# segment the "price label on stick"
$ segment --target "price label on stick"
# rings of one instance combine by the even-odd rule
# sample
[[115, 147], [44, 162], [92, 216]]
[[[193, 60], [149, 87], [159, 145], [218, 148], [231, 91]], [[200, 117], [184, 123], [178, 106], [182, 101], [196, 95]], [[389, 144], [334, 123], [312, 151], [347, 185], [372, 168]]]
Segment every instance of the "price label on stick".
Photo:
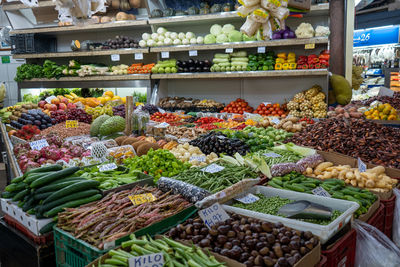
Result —
[[169, 51], [163, 51], [165, 52], [161, 52], [161, 58], [169, 58]]
[[358, 157], [358, 168], [360, 173], [363, 172], [365, 172], [367, 169], [367, 167], [365, 163]]
[[114, 61], [120, 61], [120, 55], [118, 54], [112, 54], [111, 56], [111, 60]]
[[137, 60], [143, 60], [143, 53], [135, 53], [134, 55], [134, 59]]
[[271, 102], [261, 102], [266, 106], [272, 104]]
[[142, 256], [132, 257], [128, 259], [128, 261], [129, 267], [160, 267], [164, 266], [164, 262], [163, 253], [154, 253], [152, 254], [147, 254]]
[[102, 172], [108, 171], [110, 170], [117, 169], [117, 165], [114, 163], [109, 163], [111, 164], [107, 164], [98, 166], [99, 171]]
[[278, 154], [273, 152], [271, 152], [263, 154], [265, 157], [276, 158], [280, 157], [282, 156]]
[[234, 199], [242, 203], [246, 204], [250, 204], [255, 202], [259, 200], [259, 197], [256, 196], [250, 193], [247, 194], [235, 197]]
[[204, 171], [202, 172], [214, 173], [222, 171], [225, 167], [218, 165], [214, 163], [210, 165], [209, 165], [206, 167], [200, 170]]
[[233, 48], [226, 48], [225, 53], [233, 53]]
[[321, 187], [318, 187], [314, 189], [313, 188], [312, 193], [315, 195], [326, 197], [329, 197], [330, 199], [331, 196], [325, 189]]
[[196, 50], [190, 50], [189, 52], [189, 56], [198, 56], [198, 51]]
[[210, 228], [214, 225], [219, 222], [222, 222], [230, 218], [228, 214], [227, 214], [219, 203], [214, 204], [208, 208], [200, 210], [198, 213], [201, 218], [204, 222], [208, 228]]
[[49, 145], [46, 139], [42, 139], [40, 140], [34, 141], [29, 143], [32, 150], [41, 150], [41, 148], [49, 146]]
[[77, 128], [78, 126], [78, 121], [76, 120], [66, 120], [66, 128]]
[[257, 53], [265, 53], [266, 49], [266, 47], [258, 47], [257, 49]]
[[139, 205], [148, 202], [152, 202], [156, 200], [156, 198], [153, 194], [149, 193], [145, 193], [145, 194], [132, 195], [128, 196], [131, 201], [134, 205]]

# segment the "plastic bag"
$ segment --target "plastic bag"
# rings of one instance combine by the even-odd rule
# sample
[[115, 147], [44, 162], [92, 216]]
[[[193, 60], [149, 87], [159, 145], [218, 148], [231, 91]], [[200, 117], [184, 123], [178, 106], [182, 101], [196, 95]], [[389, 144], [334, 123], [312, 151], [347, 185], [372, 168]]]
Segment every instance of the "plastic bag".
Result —
[[400, 246], [400, 190], [396, 188], [394, 189], [393, 190], [394, 195], [395, 193], [396, 199], [394, 213], [393, 226], [393, 230], [392, 235], [394, 243]]
[[356, 250], [355, 267], [391, 267], [400, 266], [400, 249], [384, 234], [380, 231], [374, 227], [366, 223], [359, 220], [355, 220], [352, 226], [357, 232]]

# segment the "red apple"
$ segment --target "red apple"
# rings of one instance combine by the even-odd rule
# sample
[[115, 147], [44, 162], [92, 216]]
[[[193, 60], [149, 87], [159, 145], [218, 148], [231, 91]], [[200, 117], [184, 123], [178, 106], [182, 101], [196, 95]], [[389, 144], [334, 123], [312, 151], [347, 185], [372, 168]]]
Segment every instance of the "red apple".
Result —
[[56, 111], [57, 109], [57, 105], [53, 104], [51, 104], [50, 110], [52, 111]]
[[51, 103], [57, 105], [61, 102], [60, 101], [58, 98], [55, 98], [51, 100]]
[[68, 103], [67, 106], [68, 109], [71, 109], [76, 108], [76, 105], [73, 103]]
[[59, 109], [63, 110], [67, 109], [67, 105], [63, 103], [60, 103], [59, 105]]
[[44, 109], [49, 110], [50, 110], [51, 106], [52, 105], [47, 103], [44, 105]]
[[38, 104], [40, 108], [44, 108], [44, 106], [45, 106], [47, 102], [43, 100], [41, 100], [41, 102], [40, 100]]
[[66, 99], [65, 97], [61, 99], [61, 103], [68, 104], [69, 101], [67, 97]]

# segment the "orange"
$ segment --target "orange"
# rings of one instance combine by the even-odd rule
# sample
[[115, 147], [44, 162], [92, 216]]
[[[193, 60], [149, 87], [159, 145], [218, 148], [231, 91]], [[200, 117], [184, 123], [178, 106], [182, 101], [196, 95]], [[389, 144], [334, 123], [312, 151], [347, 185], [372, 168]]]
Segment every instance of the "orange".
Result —
[[105, 93], [104, 91], [104, 96], [110, 96], [108, 97], [112, 98], [114, 97], [114, 93], [111, 91], [106, 91]]

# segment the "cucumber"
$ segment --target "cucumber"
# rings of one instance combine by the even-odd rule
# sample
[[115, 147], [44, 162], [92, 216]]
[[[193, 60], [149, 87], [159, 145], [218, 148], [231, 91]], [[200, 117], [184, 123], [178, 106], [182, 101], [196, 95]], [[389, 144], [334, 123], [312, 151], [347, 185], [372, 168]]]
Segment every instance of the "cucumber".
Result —
[[41, 233], [42, 235], [47, 233], [53, 230], [53, 226], [57, 224], [57, 222], [53, 222], [53, 221], [49, 223], [42, 227], [39, 231], [40, 235]]
[[17, 201], [21, 200], [26, 196], [24, 195], [28, 195], [30, 193], [30, 189], [25, 189], [21, 191], [16, 194], [12, 199], [13, 201]]
[[35, 200], [43, 200], [50, 196], [50, 195], [54, 193], [51, 190], [50, 192], [46, 192], [40, 193], [35, 192], [34, 197]]
[[22, 210], [26, 212], [27, 211], [35, 207], [35, 200], [32, 196], [28, 201], [26, 201], [22, 207]]
[[33, 169], [25, 173], [24, 176], [25, 177], [30, 174], [35, 173], [40, 173], [54, 171], [58, 171], [62, 169], [62, 166], [58, 164], [52, 164], [54, 165], [45, 166]]
[[85, 181], [79, 182], [66, 187], [55, 192], [43, 201], [43, 204], [50, 203], [48, 202], [54, 201], [65, 196], [88, 189], [97, 188], [100, 184], [100, 182], [93, 180], [87, 180]]
[[58, 179], [63, 178], [72, 174], [79, 170], [79, 167], [69, 167], [71, 168], [67, 168], [44, 176], [32, 182], [30, 186], [32, 188], [36, 188], [49, 183]]
[[[73, 180], [58, 183], [54, 183], [54, 182], [50, 184], [37, 189], [34, 194], [38, 194], [48, 192], [53, 192], [78, 182], [79, 181], [86, 180], [84, 179], [77, 180], [75, 179], [71, 179]], [[57, 180], [56, 182], [58, 182]]]
[[17, 184], [11, 184], [7, 186], [6, 185], [5, 191], [10, 192], [18, 192], [24, 190], [26, 188], [26, 184], [23, 182], [21, 182]]
[[51, 185], [64, 182], [74, 180], [86, 180], [86, 178], [80, 177], [68, 177], [64, 178], [54, 181], [47, 185]]
[[18, 177], [17, 177], [11, 180], [11, 183], [18, 183], [23, 181], [24, 177], [23, 175]]
[[95, 189], [90, 189], [88, 190], [87, 190], [69, 195], [66, 196], [52, 202], [45, 204], [40, 207], [39, 212], [43, 213], [48, 211], [53, 208], [67, 202], [75, 200], [84, 198], [100, 193], [99, 190]]
[[82, 199], [72, 201], [64, 203], [52, 209], [45, 213], [44, 212], [44, 216], [48, 218], [52, 217], [56, 215], [64, 210], [64, 208], [71, 208], [79, 206], [98, 200], [102, 198], [102, 195], [100, 194], [96, 194], [89, 197]]
[[30, 184], [37, 179], [51, 173], [55, 173], [53, 172], [49, 172], [45, 173], [34, 173], [27, 176], [24, 180], [25, 183]]
[[35, 214], [35, 210], [33, 208], [27, 211], [27, 213], [31, 215], [34, 215]]
[[13, 192], [3, 191], [1, 195], [2, 198], [9, 199], [13, 198], [17, 193]]

